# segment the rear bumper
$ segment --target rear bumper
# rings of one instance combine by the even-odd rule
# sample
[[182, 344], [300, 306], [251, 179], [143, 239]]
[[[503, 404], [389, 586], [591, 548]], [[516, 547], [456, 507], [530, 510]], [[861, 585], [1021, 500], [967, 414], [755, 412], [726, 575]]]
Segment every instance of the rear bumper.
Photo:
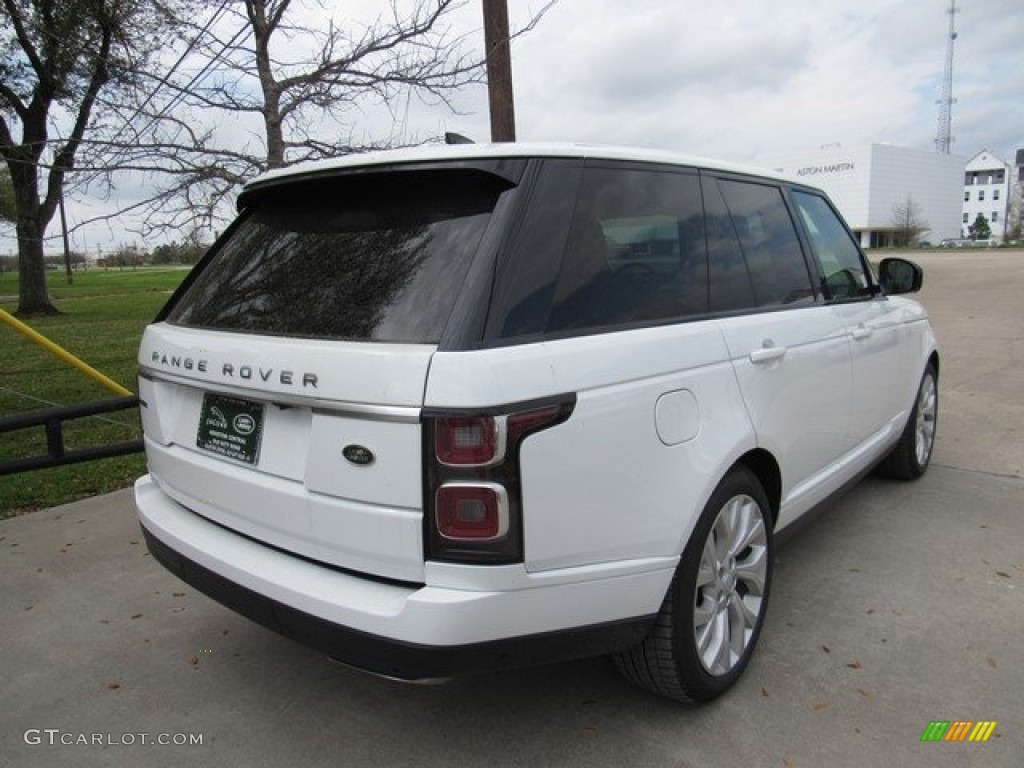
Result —
[[148, 547], [158, 561], [194, 588], [260, 624], [355, 667], [386, 676], [410, 680], [451, 677], [458, 674], [606, 654], [637, 644], [649, 630], [674, 568], [670, 565], [609, 577], [592, 568], [587, 580], [550, 581], [532, 588], [492, 591], [448, 588], [380, 582], [330, 568], [267, 547], [199, 517], [165, 495], [148, 475], [136, 482], [136, 505]]

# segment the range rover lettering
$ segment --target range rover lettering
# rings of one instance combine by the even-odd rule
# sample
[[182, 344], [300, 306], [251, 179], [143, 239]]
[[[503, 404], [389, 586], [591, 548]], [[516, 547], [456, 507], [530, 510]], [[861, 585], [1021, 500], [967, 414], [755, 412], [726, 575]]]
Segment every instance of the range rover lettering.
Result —
[[139, 518], [152, 554], [183, 580], [252, 619], [355, 667], [398, 679], [419, 680], [591, 655], [611, 655], [624, 675], [652, 691], [682, 701], [705, 702], [728, 690], [747, 666], [766, 617], [776, 533], [872, 468], [912, 480], [928, 467], [935, 436], [939, 359], [934, 335], [923, 307], [901, 295], [920, 289], [922, 270], [906, 259], [882, 259], [876, 274], [825, 194], [802, 182], [723, 163], [646, 151], [563, 145], [429, 147], [364, 155], [270, 172], [244, 187], [237, 217], [146, 330], [139, 355], [142, 412], [149, 471], [134, 487]]

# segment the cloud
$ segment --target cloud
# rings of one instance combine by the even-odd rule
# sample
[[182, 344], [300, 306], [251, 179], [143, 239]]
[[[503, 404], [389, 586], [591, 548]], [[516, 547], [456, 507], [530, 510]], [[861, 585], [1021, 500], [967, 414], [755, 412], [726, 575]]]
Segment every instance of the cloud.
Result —
[[[751, 0], [719, 0], [713, 3], [637, 0], [559, 0], [534, 30], [514, 40], [513, 63], [519, 140], [600, 142], [661, 148], [737, 161], [840, 142], [851, 145], [880, 141], [927, 150], [934, 146], [948, 30], [948, 0], [791, 0], [785, 4]], [[1010, 161], [1017, 148], [1024, 148], [1024, 50], [1020, 46], [1019, 0], [988, 0], [984, 3], [961, 2], [957, 23], [953, 117], [954, 151], [966, 158], [985, 148]], [[324, 127], [325, 135], [424, 140], [452, 129], [484, 142], [489, 136], [486, 88], [470, 87], [455, 98], [458, 114], [415, 98], [387, 107], [365, 105], [347, 115], [351, 123]], [[297, 4], [314, 20], [366, 24], [387, 8], [386, 0], [353, 0], [349, 3]], [[479, 0], [468, 0], [452, 18], [452, 34], [483, 50], [482, 18]], [[522, 28], [545, 0], [509, 2], [512, 29]], [[251, 127], [224, 122], [217, 128], [239, 142], [252, 141]], [[118, 194], [127, 199], [151, 181], [138, 178], [121, 180]]]
[[[563, 0], [534, 32], [516, 44], [515, 73], [520, 134], [527, 138], [595, 140], [658, 146], [742, 160], [755, 156], [762, 148], [801, 149], [832, 143], [888, 142], [929, 149], [935, 137], [948, 23], [944, 2], [811, 2], [801, 0], [781, 5], [747, 0], [729, 0], [713, 4], [667, 3], [652, 9], [649, 3]], [[1013, 24], [992, 25], [992, 18], [1016, 18], [1014, 3], [994, 0], [995, 7], [969, 7], [958, 14], [957, 56], [954, 125], [962, 155], [987, 145], [1007, 157], [1022, 133], [1017, 105], [1024, 94], [1019, 37]], [[989, 121], [997, 109], [1012, 117], [1001, 125]]]

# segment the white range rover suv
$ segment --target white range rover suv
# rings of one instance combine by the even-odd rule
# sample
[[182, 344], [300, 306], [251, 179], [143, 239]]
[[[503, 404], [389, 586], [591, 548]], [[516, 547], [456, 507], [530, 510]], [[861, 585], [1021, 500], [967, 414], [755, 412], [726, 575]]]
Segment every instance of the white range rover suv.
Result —
[[899, 295], [921, 287], [921, 268], [903, 259], [884, 259], [876, 275], [822, 191], [759, 171], [653, 152], [574, 146], [444, 146], [357, 156], [269, 173], [248, 185], [239, 199], [239, 215], [146, 330], [140, 349], [140, 391], [149, 473], [135, 484], [138, 513], [151, 552], [184, 581], [252, 619], [358, 668], [409, 681], [607, 653], [630, 679], [660, 694], [684, 701], [708, 701], [725, 691], [745, 669], [764, 623], [771, 580], [773, 536], [830, 495], [874, 468], [909, 480], [926, 471], [935, 435], [939, 362], [933, 332], [922, 306]]

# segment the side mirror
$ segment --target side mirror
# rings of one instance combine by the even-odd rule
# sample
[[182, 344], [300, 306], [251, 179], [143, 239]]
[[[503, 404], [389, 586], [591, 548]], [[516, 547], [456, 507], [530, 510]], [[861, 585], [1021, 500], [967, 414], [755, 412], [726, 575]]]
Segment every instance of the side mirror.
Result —
[[923, 269], [917, 264], [904, 258], [885, 258], [879, 263], [879, 282], [887, 296], [917, 292], [921, 289], [923, 282]]

